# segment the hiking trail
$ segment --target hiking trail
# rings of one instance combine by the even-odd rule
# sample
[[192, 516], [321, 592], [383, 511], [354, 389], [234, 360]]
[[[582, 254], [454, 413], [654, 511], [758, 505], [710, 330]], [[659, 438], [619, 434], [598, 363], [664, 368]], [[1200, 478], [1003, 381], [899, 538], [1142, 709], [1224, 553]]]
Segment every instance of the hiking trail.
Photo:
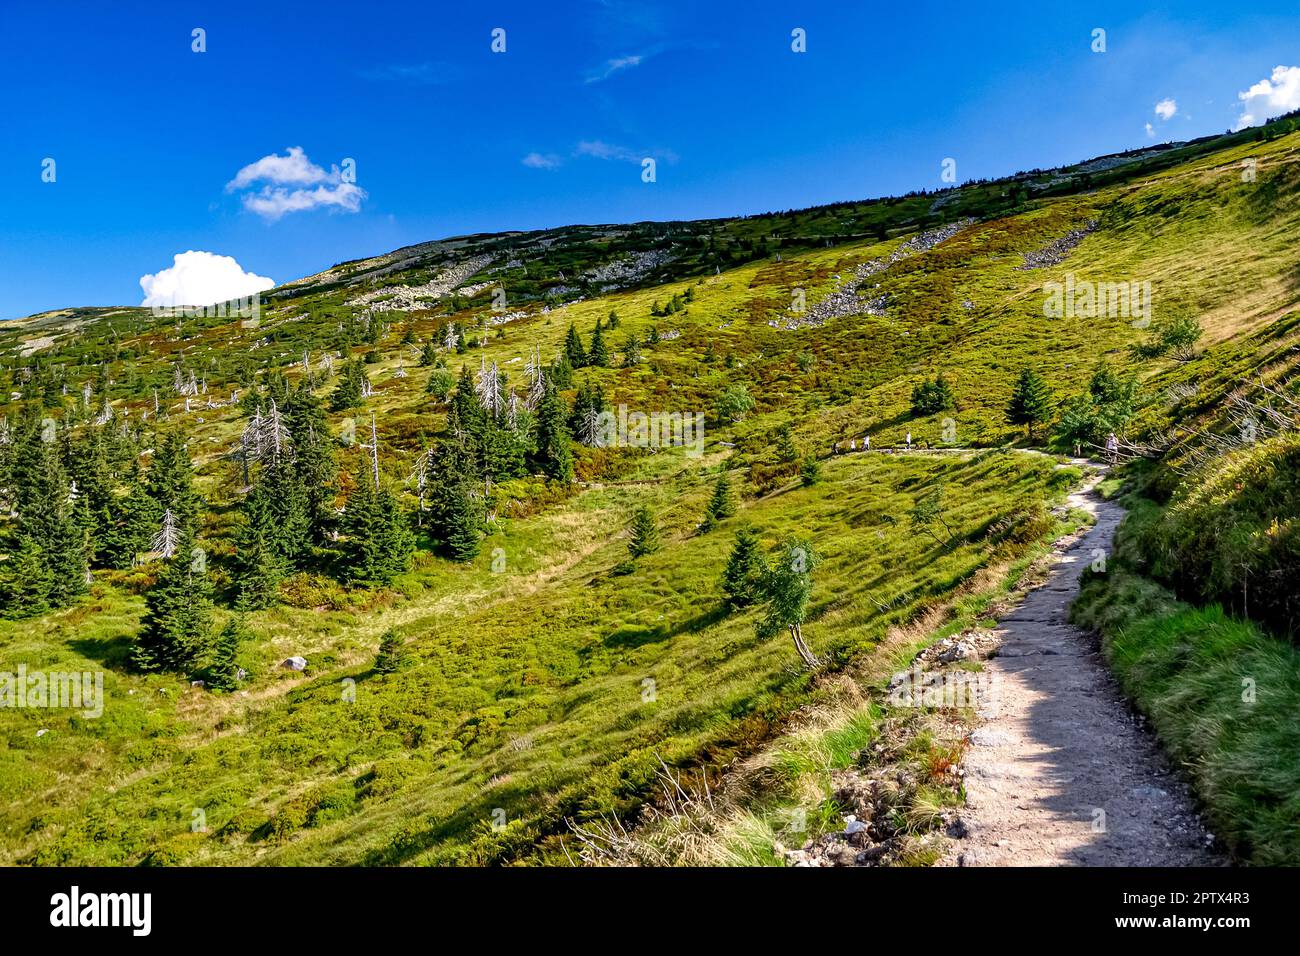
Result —
[[1195, 809], [1188, 788], [1170, 766], [1144, 721], [1130, 709], [1104, 662], [1095, 637], [1068, 623], [1068, 609], [1079, 593], [1080, 575], [1101, 553], [1108, 556], [1124, 510], [1095, 493], [1096, 480], [1069, 497], [1068, 505], [1094, 514], [1094, 527], [1060, 546], [1048, 578], [997, 625], [1000, 647], [984, 666], [993, 681], [990, 699], [981, 710], [964, 761], [966, 799], [957, 833], [942, 863], [959, 866], [1161, 866], [1224, 865]]

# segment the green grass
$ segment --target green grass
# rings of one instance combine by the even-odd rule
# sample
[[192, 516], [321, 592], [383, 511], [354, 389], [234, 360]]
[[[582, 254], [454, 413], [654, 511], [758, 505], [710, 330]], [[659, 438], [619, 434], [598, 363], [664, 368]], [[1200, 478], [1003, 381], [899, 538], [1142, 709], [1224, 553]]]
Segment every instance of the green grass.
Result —
[[[572, 819], [637, 808], [662, 758], [673, 765], [719, 764], [763, 741], [810, 692], [786, 640], [757, 641], [751, 615], [722, 615], [716, 585], [736, 526], [751, 523], [770, 542], [796, 532], [815, 541], [824, 558], [807, 633], [816, 651], [842, 665], [873, 650], [890, 626], [907, 621], [978, 573], [993, 553], [1014, 552], [996, 522], [1060, 496], [1068, 482], [1042, 456], [995, 455], [913, 461], [859, 456], [832, 460], [818, 488], [793, 486], [745, 503], [739, 514], [708, 535], [693, 534], [712, 482], [694, 473], [645, 486], [587, 491], [563, 509], [508, 526], [491, 538], [475, 567], [425, 561], [402, 580], [366, 614], [276, 608], [250, 622], [261, 637], [250, 661], [258, 678], [247, 695], [214, 696], [167, 677], [138, 678], [110, 671], [108, 716], [98, 723], [33, 711], [0, 713], [1, 762], [7, 786], [2, 835], [9, 860], [46, 863], [218, 862], [329, 863], [484, 862], [526, 851]], [[97, 604], [0, 629], [0, 641], [24, 658], [78, 669], [117, 659], [140, 611], [140, 599], [106, 590]], [[621, 532], [628, 510], [648, 497], [658, 508], [667, 546], [625, 579], [608, 575], [625, 554]], [[911, 533], [899, 517], [936, 482], [944, 482], [958, 539], [950, 549]], [[368, 670], [381, 632], [395, 624], [407, 637], [415, 666], [381, 678]], [[309, 680], [274, 669], [274, 663], [299, 651], [312, 663]], [[527, 836], [512, 844], [489, 826], [497, 807]], [[508, 554], [506, 573], [492, 573], [488, 556], [494, 546]], [[207, 833], [188, 832], [196, 808], [206, 814]], [[355, 680], [356, 703], [343, 702], [342, 679]], [[58, 786], [71, 772], [81, 783], [75, 790]], [[644, 699], [645, 680], [654, 680], [654, 700]]]
[[1300, 754], [1295, 745], [1300, 729], [1300, 651], [1243, 620], [1228, 617], [1217, 605], [1197, 609], [1177, 601], [1170, 592], [1117, 564], [1104, 576], [1091, 574], [1073, 611], [1075, 621], [1102, 633], [1105, 656], [1124, 689], [1149, 718], [1164, 747], [1189, 779], [1213, 830], [1240, 862], [1261, 865], [1300, 865]]
[[[1002, 414], [1016, 374], [1033, 366], [1061, 398], [1082, 387], [1101, 358], [1128, 367], [1128, 348], [1143, 335], [1121, 316], [1055, 320], [1043, 315], [1044, 282], [1065, 278], [1152, 281], [1157, 311], [1185, 307], [1204, 317], [1209, 334], [1196, 361], [1136, 367], [1152, 396], [1141, 423], [1154, 430], [1209, 414], [1243, 375], [1264, 366], [1283, 378], [1295, 360], [1298, 134], [1262, 142], [1252, 132], [1162, 153], [1111, 172], [1051, 185], [1049, 175], [965, 187], [934, 213], [929, 195], [705, 224], [639, 224], [621, 238], [598, 226], [554, 231], [555, 246], [522, 276], [501, 272], [512, 306], [525, 311], [448, 366], [497, 361], [517, 384], [529, 349], [555, 354], [571, 322], [585, 336], [614, 309], [622, 322], [608, 338], [616, 353], [627, 333], [680, 331], [680, 338], [644, 347], [641, 365], [577, 373], [634, 410], [708, 411], [728, 384], [746, 384], [759, 405], [744, 422], [710, 425], [705, 457], [581, 450], [575, 488], [562, 491], [531, 478], [499, 485], [500, 516], [477, 561], [460, 567], [423, 551], [388, 591], [353, 591], [315, 573], [286, 582], [283, 604], [249, 620], [256, 637], [240, 659], [252, 675], [243, 693], [212, 695], [172, 676], [136, 677], [123, 668], [153, 570], [97, 574], [91, 595], [76, 607], [33, 621], [0, 624], [0, 665], [104, 670], [110, 705], [100, 721], [32, 711], [0, 713], [0, 863], [490, 863], [524, 859], [562, 862], [566, 821], [636, 813], [655, 786], [660, 757], [674, 767], [719, 768], [779, 740], [786, 777], [773, 813], [797, 805], [822, 822], [833, 820], [823, 780], [871, 736], [871, 710], [853, 710], [809, 740], [782, 741], [790, 716], [822, 698], [783, 640], [757, 641], [751, 615], [722, 615], [715, 585], [736, 527], [750, 522], [769, 543], [791, 534], [812, 540], [823, 557], [806, 636], [836, 670], [879, 679], [926, 640], [987, 616], [990, 567], [1021, 571], [1055, 521], [1046, 512], [1080, 476], [1047, 457], [991, 451], [973, 455], [827, 457], [833, 442], [870, 433], [877, 448], [913, 438], [940, 446], [950, 417], [956, 445], [992, 448], [1023, 440]], [[72, 420], [82, 385], [102, 381], [118, 415], [179, 403], [167, 390], [177, 361], [208, 376], [215, 397], [254, 386], [275, 369], [296, 380], [302, 351], [335, 351], [338, 323], [354, 319], [340, 280], [369, 266], [352, 262], [271, 302], [256, 329], [227, 319], [160, 319], [143, 310], [81, 310], [0, 330], [8, 392], [26, 390], [22, 341], [49, 334], [39, 371], [67, 375], [68, 397], [53, 388], [51, 414]], [[403, 490], [413, 459], [446, 420], [404, 335], [427, 341], [452, 317], [477, 332], [488, 294], [411, 314], [390, 314], [379, 341], [339, 349], [378, 357], [367, 369], [378, 390], [358, 416], [378, 415], [381, 471]], [[839, 318], [816, 330], [780, 331], [770, 326], [800, 287], [814, 303], [860, 263], [889, 253], [910, 231], [969, 214], [982, 219], [953, 239], [874, 278], [891, 303], [885, 316]], [[239, 479], [229, 454], [245, 422], [236, 406], [206, 408], [172, 408], [161, 428], [184, 427], [209, 506], [204, 533], [219, 583], [227, 576]], [[556, 279], [669, 238], [688, 252], [645, 285], [538, 310]], [[666, 546], [623, 578], [609, 573], [626, 556], [622, 532], [632, 508], [645, 504], [659, 515]], [[790, 422], [801, 454], [824, 459], [822, 483], [810, 489], [774, 473], [776, 432]], [[909, 528], [906, 512], [940, 484], [957, 538], [948, 548]], [[738, 819], [733, 862], [771, 861], [772, 826], [762, 801]], [[694, 533], [718, 469], [726, 467], [743, 500], [740, 513], [706, 536]], [[1092, 218], [1102, 223], [1060, 266], [1024, 272], [1021, 258]], [[911, 386], [940, 372], [954, 387], [956, 409], [920, 419], [910, 414]], [[387, 677], [369, 671], [381, 634], [393, 626], [406, 637], [414, 666]], [[899, 646], [885, 640], [943, 605], [951, 616]], [[508, 257], [538, 237], [516, 234], [465, 241]], [[1288, 763], [1224, 745], [1260, 778]], [[655, 319], [651, 305], [691, 290], [688, 311]], [[383, 276], [384, 283], [427, 281], [427, 261]], [[353, 476], [367, 467], [363, 450], [340, 448], [340, 465]], [[1257, 189], [1240, 181], [1241, 159], [1260, 158]], [[276, 669], [293, 653], [312, 662], [306, 677]], [[191, 832], [195, 809], [205, 812], [206, 830]], [[1193, 398], [1159, 399], [1195, 383]], [[702, 253], [706, 233], [722, 252]], [[335, 434], [350, 416], [330, 415]]]

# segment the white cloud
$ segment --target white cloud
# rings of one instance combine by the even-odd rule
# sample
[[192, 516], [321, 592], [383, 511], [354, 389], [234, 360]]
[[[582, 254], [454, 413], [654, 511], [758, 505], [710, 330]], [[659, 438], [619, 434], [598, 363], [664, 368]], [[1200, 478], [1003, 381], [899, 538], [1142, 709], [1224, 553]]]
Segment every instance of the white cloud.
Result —
[[1157, 116], [1161, 119], [1166, 121], [1172, 118], [1177, 112], [1178, 108], [1176, 102], [1173, 98], [1166, 98], [1156, 103], [1154, 109]]
[[1145, 128], [1147, 136], [1154, 138], [1155, 134], [1155, 130], [1153, 126], [1150, 122], [1145, 123]]
[[286, 213], [304, 211], [320, 207], [333, 207], [354, 213], [359, 211], [361, 203], [367, 195], [364, 190], [352, 183], [340, 183], [333, 186], [321, 185], [312, 190], [301, 189], [289, 190], [282, 188], [265, 187], [257, 193], [243, 196], [244, 207], [272, 221], [277, 220]]
[[312, 162], [301, 147], [289, 147], [285, 156], [271, 154], [243, 167], [226, 186], [226, 192], [246, 190], [240, 199], [245, 208], [272, 221], [277, 220], [285, 214], [321, 207], [330, 207], [357, 213], [367, 194], [335, 164], [328, 171]]
[[1240, 129], [1263, 123], [1268, 119], [1300, 108], [1300, 66], [1279, 66], [1274, 67], [1270, 78], [1258, 81], [1247, 90], [1238, 94], [1243, 111], [1235, 128]]
[[522, 164], [530, 168], [551, 170], [557, 168], [562, 164], [562, 160], [557, 155], [550, 153], [544, 154], [536, 152], [530, 152], [521, 160]]
[[579, 141], [574, 150], [575, 155], [591, 157], [597, 159], [641, 163], [646, 157], [653, 157], [671, 163], [677, 162], [678, 156], [671, 150], [658, 150], [639, 152], [629, 148], [599, 140]]
[[138, 280], [145, 296], [141, 305], [147, 307], [206, 306], [252, 295], [274, 287], [274, 280], [245, 271], [234, 258], [203, 251], [191, 251], [174, 255], [173, 265], [154, 274], [146, 274]]
[[615, 160], [631, 162], [640, 162], [643, 157], [632, 150], [598, 140], [580, 141], [575, 148], [576, 154], [604, 160]]
[[602, 69], [587, 76], [585, 82], [590, 83], [600, 82], [619, 72], [639, 66], [646, 58], [642, 55], [631, 55], [608, 60]]
[[307, 185], [325, 181], [329, 175], [323, 168], [311, 162], [301, 147], [289, 147], [285, 156], [271, 154], [243, 167], [226, 186], [227, 191], [245, 188], [257, 182]]

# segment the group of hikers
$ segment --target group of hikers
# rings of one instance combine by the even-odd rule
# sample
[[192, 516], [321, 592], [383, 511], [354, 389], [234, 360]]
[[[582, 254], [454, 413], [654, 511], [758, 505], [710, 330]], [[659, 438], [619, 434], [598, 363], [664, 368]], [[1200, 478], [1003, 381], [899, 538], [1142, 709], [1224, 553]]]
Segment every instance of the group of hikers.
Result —
[[[871, 451], [871, 438], [868, 434], [863, 436], [860, 447], [856, 438], [849, 439], [847, 450], [840, 440], [832, 441], [831, 455], [836, 455], [848, 452]], [[1111, 432], [1105, 441], [1105, 458], [1113, 464], [1117, 462], [1119, 457], [1119, 439], [1115, 433]], [[910, 430], [906, 433], [905, 442], [905, 449], [910, 452], [913, 448], [913, 437]], [[1075, 442], [1075, 457], [1082, 457], [1082, 443]], [[928, 443], [922, 443], [917, 446], [928, 448]]]
[[[869, 434], [863, 436], [860, 448], [856, 438], [850, 438], [847, 450], [839, 440], [833, 441], [831, 451], [832, 456], [846, 452], [871, 451], [871, 438]], [[908, 430], [905, 440], [906, 449], [910, 451], [913, 446], [913, 436]]]

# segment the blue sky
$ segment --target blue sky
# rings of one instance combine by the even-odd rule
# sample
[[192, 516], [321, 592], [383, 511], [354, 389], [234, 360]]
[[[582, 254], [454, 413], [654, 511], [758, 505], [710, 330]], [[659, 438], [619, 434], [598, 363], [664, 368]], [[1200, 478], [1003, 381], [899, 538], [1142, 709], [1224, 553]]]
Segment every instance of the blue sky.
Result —
[[[361, 3], [39, 3], [9, 0], [4, 14], [0, 64], [0, 319], [63, 306], [140, 304], [140, 276], [167, 269], [178, 252], [201, 250], [235, 258], [242, 269], [282, 282], [355, 258], [446, 235], [565, 224], [734, 215], [939, 187], [942, 159], [955, 158], [959, 179], [991, 176], [1234, 127], [1244, 109], [1237, 95], [1300, 59], [1300, 12], [1281, 16], [1215, 1], [1135, 8], [1131, 3], [1024, 4], [699, 2]], [[296, 182], [283, 162], [253, 169], [233, 188], [241, 169], [294, 147], [304, 151]], [[656, 158], [656, 183], [641, 182], [642, 157]], [[505, 29], [506, 52], [493, 54], [491, 30]], [[794, 28], [805, 29], [807, 53], [791, 51]], [[1106, 53], [1092, 52], [1094, 27], [1106, 30]], [[206, 30], [206, 53], [192, 52], [194, 28]], [[55, 160], [55, 182], [42, 182], [44, 159]], [[289, 201], [315, 207], [268, 215]], [[1300, 93], [1274, 89], [1275, 103]]]

